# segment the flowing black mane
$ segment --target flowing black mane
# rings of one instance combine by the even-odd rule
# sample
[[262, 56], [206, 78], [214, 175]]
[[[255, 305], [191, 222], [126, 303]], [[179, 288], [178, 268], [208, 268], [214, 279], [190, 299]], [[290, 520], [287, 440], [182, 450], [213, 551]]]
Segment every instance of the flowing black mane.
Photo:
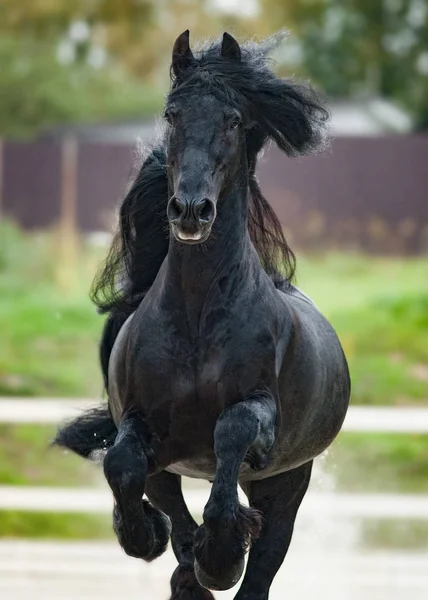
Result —
[[[249, 170], [249, 233], [265, 270], [277, 282], [292, 281], [295, 271], [295, 257], [284, 236], [280, 222], [259, 188], [255, 174], [258, 154], [270, 139], [289, 156], [305, 154], [317, 149], [323, 142], [328, 113], [312, 88], [277, 76], [270, 70], [268, 54], [280, 38], [276, 38], [259, 45], [252, 42], [242, 47], [241, 61], [225, 60], [220, 54], [220, 42], [216, 42], [189, 58], [189, 62], [180, 74], [172, 77], [172, 85], [168, 100], [172, 101], [178, 95], [199, 92], [214, 94], [226, 103], [236, 108], [243, 114], [247, 129], [246, 141]], [[94, 281], [91, 297], [101, 312], [118, 311], [129, 314], [135, 310], [152, 284], [168, 250], [169, 232], [166, 211], [168, 195], [165, 140], [149, 153], [120, 209], [119, 228], [115, 236], [105, 264]]]

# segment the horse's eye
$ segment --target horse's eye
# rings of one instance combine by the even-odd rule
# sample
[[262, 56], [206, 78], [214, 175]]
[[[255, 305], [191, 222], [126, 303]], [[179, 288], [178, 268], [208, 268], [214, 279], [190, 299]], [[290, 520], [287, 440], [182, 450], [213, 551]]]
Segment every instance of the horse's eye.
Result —
[[233, 130], [237, 128], [241, 123], [241, 119], [240, 117], [236, 115], [237, 116], [233, 117], [229, 123], [228, 128], [231, 130]]
[[168, 110], [165, 110], [164, 114], [164, 118], [169, 125], [172, 125], [173, 115], [172, 116], [172, 111]]

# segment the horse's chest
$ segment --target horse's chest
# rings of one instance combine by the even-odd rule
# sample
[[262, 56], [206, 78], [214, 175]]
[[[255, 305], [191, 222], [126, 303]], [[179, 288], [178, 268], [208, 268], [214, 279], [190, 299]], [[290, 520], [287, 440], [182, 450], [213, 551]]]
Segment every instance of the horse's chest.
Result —
[[159, 463], [171, 465], [171, 471], [185, 475], [209, 478], [215, 470], [215, 458], [212, 451], [214, 430], [216, 422], [223, 409], [227, 399], [234, 396], [233, 383], [227, 373], [225, 366], [227, 359], [215, 346], [208, 348], [200, 340], [196, 343], [178, 336], [169, 339], [159, 336], [155, 349], [140, 362], [143, 372], [139, 384], [141, 399], [148, 422], [159, 441], [154, 450]]
[[223, 348], [223, 354], [215, 343], [209, 347], [201, 340], [193, 341], [185, 339], [175, 339], [164, 346], [165, 351], [161, 354], [162, 360], [154, 361], [148, 375], [152, 379], [161, 378], [163, 386], [168, 388], [174, 401], [184, 400], [195, 397], [213, 400], [223, 386], [228, 382], [227, 366], [229, 359], [226, 349]]
[[242, 336], [230, 326], [212, 328], [208, 331], [203, 331], [198, 335], [192, 336], [164, 320], [162, 326], [157, 329], [157, 335], [152, 337], [153, 343], [145, 345], [141, 352], [139, 363], [139, 376], [146, 402], [153, 406], [167, 402], [176, 417], [183, 413], [192, 415], [195, 420], [197, 413], [218, 415], [227, 403], [239, 398], [241, 387], [249, 377], [253, 376], [260, 362], [254, 351], [251, 362], [248, 358], [248, 352], [252, 345], [250, 339], [240, 343]]
[[213, 414], [216, 418], [227, 403], [238, 400], [261, 385], [267, 385], [266, 374], [271, 373], [275, 358], [275, 344], [270, 330], [255, 320], [251, 320], [249, 315], [221, 314], [215, 311], [210, 311], [202, 326], [191, 328], [179, 312], [159, 312], [147, 316], [138, 329], [146, 333], [138, 339], [138, 360], [133, 362], [135, 366], [135, 380], [144, 397], [144, 403], [148, 409], [157, 411], [168, 407], [171, 417], [182, 419], [182, 414], [192, 416], [195, 420], [197, 414], [205, 414], [209, 420]]
[[250, 316], [241, 319], [234, 314], [219, 315], [206, 321], [207, 328], [189, 328], [184, 320], [173, 311], [161, 313], [155, 310], [143, 316], [134, 329], [138, 334], [131, 343], [133, 350], [129, 356], [132, 372], [132, 392], [134, 397], [138, 397], [150, 427], [155, 434], [156, 443], [155, 452], [159, 464], [169, 465], [174, 472], [189, 475], [208, 477], [215, 473], [215, 457], [213, 453], [214, 433], [217, 420], [226, 406], [240, 400], [256, 389], [268, 386], [267, 375], [273, 371], [268, 367], [274, 363], [274, 345], [272, 336], [264, 325], [255, 319], [250, 322]]

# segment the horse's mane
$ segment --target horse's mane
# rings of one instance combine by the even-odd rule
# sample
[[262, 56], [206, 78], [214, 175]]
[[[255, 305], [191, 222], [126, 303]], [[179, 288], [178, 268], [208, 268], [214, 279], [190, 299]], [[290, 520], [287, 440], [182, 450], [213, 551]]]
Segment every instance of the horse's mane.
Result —
[[[219, 56], [221, 42], [215, 42], [197, 53], [186, 70], [173, 78], [169, 100], [178, 95], [204, 91], [215, 94], [229, 104], [239, 109], [248, 125], [246, 140], [249, 171], [249, 233], [265, 270], [276, 281], [291, 281], [295, 273], [296, 259], [285, 238], [280, 222], [259, 188], [255, 174], [258, 154], [270, 139], [289, 156], [305, 154], [317, 149], [323, 142], [328, 113], [312, 88], [275, 75], [269, 67], [268, 53], [282, 38], [281, 34], [260, 44], [252, 43], [241, 46], [242, 56], [240, 62]], [[91, 297], [101, 312], [118, 311], [130, 314], [136, 309], [153, 282], [168, 250], [169, 232], [166, 210], [168, 195], [165, 140], [162, 140], [144, 161], [134, 182], [120, 208], [119, 227], [104, 265], [93, 283]]]

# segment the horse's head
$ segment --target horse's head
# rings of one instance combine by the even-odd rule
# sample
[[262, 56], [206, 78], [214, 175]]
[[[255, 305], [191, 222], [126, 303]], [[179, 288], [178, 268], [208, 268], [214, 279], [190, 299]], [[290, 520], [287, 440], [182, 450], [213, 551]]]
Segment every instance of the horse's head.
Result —
[[[164, 114], [168, 125], [167, 148], [167, 169], [171, 196], [168, 203], [167, 213], [173, 234], [178, 241], [191, 244], [204, 242], [209, 236], [217, 213], [217, 202], [223, 191], [235, 181], [240, 162], [240, 151], [244, 147], [244, 115], [231, 103], [226, 102], [213, 93], [214, 75], [208, 70], [204, 72], [202, 65], [196, 63], [189, 45], [189, 31], [180, 35], [174, 44], [172, 70], [177, 84], [169, 96]], [[219, 61], [239, 62], [241, 55], [239, 45], [233, 37], [225, 32], [218, 56]]]

